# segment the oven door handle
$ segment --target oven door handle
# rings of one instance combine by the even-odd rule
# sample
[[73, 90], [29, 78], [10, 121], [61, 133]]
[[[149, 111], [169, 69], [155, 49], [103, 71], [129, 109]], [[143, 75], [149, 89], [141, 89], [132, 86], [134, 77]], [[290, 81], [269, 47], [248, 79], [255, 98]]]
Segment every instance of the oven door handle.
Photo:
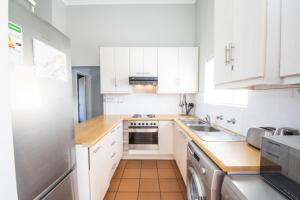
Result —
[[127, 130], [127, 132], [132, 133], [158, 133], [158, 128], [131, 128]]

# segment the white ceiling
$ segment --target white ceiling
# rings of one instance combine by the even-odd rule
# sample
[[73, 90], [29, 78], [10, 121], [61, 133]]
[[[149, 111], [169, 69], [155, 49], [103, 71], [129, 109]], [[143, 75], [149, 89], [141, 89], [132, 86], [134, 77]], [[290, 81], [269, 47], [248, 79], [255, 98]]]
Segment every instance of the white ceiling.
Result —
[[193, 4], [197, 1], [195, 0], [62, 0], [64, 1], [66, 5], [105, 5], [124, 4]]

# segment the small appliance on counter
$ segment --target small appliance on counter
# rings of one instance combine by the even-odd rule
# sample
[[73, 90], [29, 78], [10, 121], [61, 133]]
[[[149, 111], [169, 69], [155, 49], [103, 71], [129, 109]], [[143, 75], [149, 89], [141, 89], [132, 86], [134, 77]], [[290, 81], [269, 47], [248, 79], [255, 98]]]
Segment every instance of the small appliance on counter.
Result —
[[300, 164], [300, 136], [279, 137], [277, 136], [269, 136], [262, 139], [261, 157], [260, 168], [260, 175], [264, 180], [266, 182], [272, 186], [289, 199], [292, 200], [300, 200], [300, 170], [299, 172]]
[[268, 127], [261, 127], [257, 128], [250, 128], [247, 133], [246, 142], [252, 146], [257, 147], [255, 148], [261, 149], [262, 139], [265, 136], [274, 136], [272, 135], [280, 136], [284, 136], [299, 135], [299, 131], [295, 129], [283, 127], [282, 128]]

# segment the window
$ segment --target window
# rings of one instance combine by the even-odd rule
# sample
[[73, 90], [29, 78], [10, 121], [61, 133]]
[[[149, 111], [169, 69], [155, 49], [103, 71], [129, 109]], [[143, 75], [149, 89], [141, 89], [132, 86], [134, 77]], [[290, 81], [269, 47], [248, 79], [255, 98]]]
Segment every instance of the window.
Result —
[[233, 106], [246, 107], [248, 104], [248, 90], [233, 90], [215, 89], [214, 84], [214, 59], [210, 59], [205, 65], [205, 78], [204, 99], [204, 103], [209, 104], [224, 105]]

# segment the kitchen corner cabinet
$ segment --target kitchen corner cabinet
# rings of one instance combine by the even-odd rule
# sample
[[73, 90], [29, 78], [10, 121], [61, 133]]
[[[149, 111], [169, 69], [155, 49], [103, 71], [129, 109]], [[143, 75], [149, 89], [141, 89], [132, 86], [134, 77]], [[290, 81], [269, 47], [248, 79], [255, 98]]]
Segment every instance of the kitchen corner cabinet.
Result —
[[157, 48], [155, 47], [131, 47], [130, 50], [130, 76], [145, 77], [157, 77]]
[[281, 83], [280, 77], [278, 76], [279, 72], [280, 34], [280, 0], [269, 1], [267, 0], [254, 0], [250, 1], [236, 0], [215, 0], [215, 44], [214, 48], [215, 62], [214, 77], [215, 85], [224, 88], [244, 88]]
[[162, 94], [166, 94], [171, 93], [169, 94], [188, 93], [198, 93], [198, 47], [162, 47], [158, 49], [158, 93]]
[[299, 54], [300, 50], [300, 37], [299, 39], [300, 31], [300, 0], [282, 0], [282, 4], [281, 35], [281, 56], [280, 71], [280, 75], [284, 80], [284, 84], [300, 84], [300, 58]]
[[101, 93], [131, 93], [131, 88], [129, 85], [129, 70], [130, 72], [129, 63], [129, 48], [123, 47], [100, 47], [100, 71], [101, 89]]
[[187, 152], [188, 142], [191, 140], [186, 134], [178, 125], [174, 124], [174, 128], [173, 145], [174, 159], [175, 159], [181, 174], [185, 183], [186, 183], [187, 176], [186, 171], [187, 173]]
[[123, 129], [121, 123], [116, 127], [103, 138], [93, 146], [89, 147], [78, 145], [76, 146], [77, 164], [77, 170], [79, 193], [79, 200], [98, 200], [103, 199], [108, 189], [110, 181], [114, 173], [123, 154]]

